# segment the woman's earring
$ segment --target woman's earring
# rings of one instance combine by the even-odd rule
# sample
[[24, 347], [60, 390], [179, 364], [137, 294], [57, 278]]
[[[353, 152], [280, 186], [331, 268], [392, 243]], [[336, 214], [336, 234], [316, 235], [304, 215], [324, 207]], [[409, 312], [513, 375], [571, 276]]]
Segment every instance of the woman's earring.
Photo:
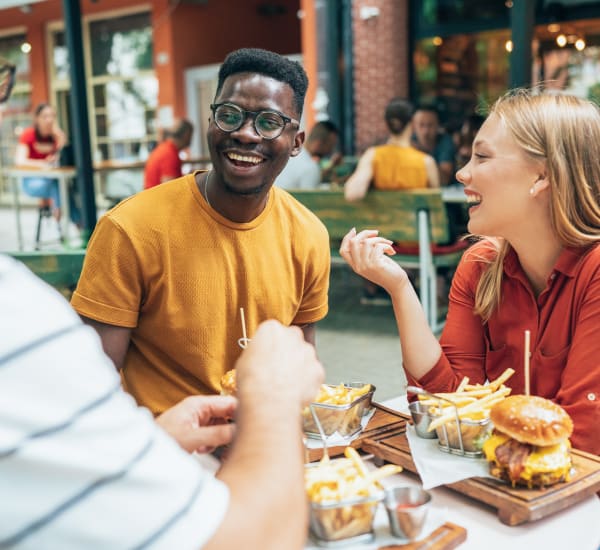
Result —
[[530, 189], [530, 195], [534, 195], [535, 190], [535, 186], [532, 186]]

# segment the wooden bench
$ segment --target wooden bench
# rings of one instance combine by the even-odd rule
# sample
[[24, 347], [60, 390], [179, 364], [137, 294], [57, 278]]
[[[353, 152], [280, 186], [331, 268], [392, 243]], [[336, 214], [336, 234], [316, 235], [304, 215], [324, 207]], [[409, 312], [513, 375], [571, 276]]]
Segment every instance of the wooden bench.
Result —
[[7, 254], [24, 263], [30, 270], [47, 283], [61, 291], [66, 295], [70, 294], [70, 291], [74, 289], [78, 281], [81, 272], [85, 253], [85, 249], [79, 250], [49, 251], [23, 252], [12, 252]]
[[437, 276], [439, 268], [455, 268], [467, 246], [466, 242], [452, 243], [448, 217], [440, 190], [429, 189], [408, 191], [369, 191], [363, 200], [356, 202], [346, 202], [342, 190], [320, 190], [295, 190], [289, 191], [294, 197], [317, 215], [325, 225], [329, 233], [332, 258], [332, 263], [345, 263], [339, 255], [339, 246], [344, 235], [354, 226], [359, 231], [363, 229], [378, 229], [381, 235], [398, 243], [402, 251], [391, 257], [404, 267], [418, 270], [420, 299], [432, 330], [439, 333], [445, 321], [439, 321], [437, 293]]

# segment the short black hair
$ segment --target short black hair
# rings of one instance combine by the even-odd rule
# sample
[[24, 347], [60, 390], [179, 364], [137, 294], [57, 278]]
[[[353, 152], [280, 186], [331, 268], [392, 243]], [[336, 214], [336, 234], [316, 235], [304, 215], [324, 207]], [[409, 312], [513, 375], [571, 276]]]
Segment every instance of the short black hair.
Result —
[[386, 107], [385, 112], [385, 120], [389, 130], [393, 134], [400, 134], [411, 120], [414, 113], [414, 107], [412, 103], [406, 99], [398, 97], [391, 99]]
[[440, 110], [436, 105], [432, 104], [421, 104], [416, 106], [415, 112], [418, 111], [429, 112], [435, 114], [437, 117], [439, 121], [441, 117], [440, 113]]
[[219, 70], [217, 88], [215, 98], [220, 93], [225, 80], [230, 76], [241, 73], [256, 73], [264, 75], [289, 85], [294, 93], [294, 105], [299, 117], [301, 117], [308, 83], [308, 78], [302, 66], [298, 62], [290, 60], [279, 54], [267, 50], [256, 48], [242, 48], [228, 54]]
[[191, 122], [186, 119], [177, 119], [171, 128], [165, 132], [165, 137], [170, 137], [176, 139], [181, 139], [186, 136], [186, 134], [193, 131], [193, 126]]
[[322, 140], [327, 138], [330, 134], [334, 134], [338, 135], [339, 133], [338, 127], [332, 121], [328, 120], [323, 120], [316, 123], [312, 128], [307, 138], [309, 140]]

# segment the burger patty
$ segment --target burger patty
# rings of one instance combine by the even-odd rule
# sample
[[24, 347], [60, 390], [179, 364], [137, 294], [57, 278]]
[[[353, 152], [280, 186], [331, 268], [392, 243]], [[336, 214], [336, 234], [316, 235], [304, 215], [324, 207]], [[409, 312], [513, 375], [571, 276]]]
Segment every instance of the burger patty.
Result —
[[525, 486], [530, 489], [535, 488], [542, 488], [548, 486], [550, 486], [562, 481], [568, 480], [563, 472], [539, 472], [532, 475], [531, 479], [525, 480], [520, 478], [515, 480], [511, 479], [507, 469], [497, 466], [496, 464], [490, 463], [490, 474], [495, 477], [510, 483], [513, 487], [517, 486]]
[[532, 445], [521, 443], [513, 439], [509, 439], [504, 443], [496, 447], [495, 451], [497, 463], [508, 470], [509, 481], [517, 481], [520, 477], [525, 467], [527, 459], [533, 450]]

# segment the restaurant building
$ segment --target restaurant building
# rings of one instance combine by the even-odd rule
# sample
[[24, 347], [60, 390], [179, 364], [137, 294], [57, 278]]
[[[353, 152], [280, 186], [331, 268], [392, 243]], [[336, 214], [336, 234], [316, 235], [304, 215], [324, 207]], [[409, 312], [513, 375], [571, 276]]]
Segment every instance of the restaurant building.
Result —
[[[318, 119], [329, 117], [341, 127], [343, 152], [354, 155], [387, 137], [382, 113], [391, 96], [408, 96], [416, 102], [436, 104], [447, 127], [454, 128], [468, 113], [481, 108], [514, 84], [538, 83], [594, 99], [600, 97], [600, 1], [499, 0], [279, 0], [77, 0], [81, 14], [81, 39], [86, 69], [77, 78], [84, 79], [93, 161], [143, 160], [160, 138], [160, 130], [177, 117], [188, 116], [196, 127], [191, 155], [206, 155], [204, 136], [219, 63], [230, 50], [246, 46], [267, 48], [302, 60], [311, 80], [304, 122], [308, 128]], [[57, 106], [61, 126], [74, 137], [69, 97], [73, 89], [69, 66], [69, 51], [63, 9], [71, 0], [6, 0], [0, 3], [0, 54], [18, 65], [18, 79], [12, 99], [3, 109], [4, 118], [0, 144], [0, 160], [3, 166], [10, 164], [19, 131], [30, 123], [34, 106], [46, 100]]]

